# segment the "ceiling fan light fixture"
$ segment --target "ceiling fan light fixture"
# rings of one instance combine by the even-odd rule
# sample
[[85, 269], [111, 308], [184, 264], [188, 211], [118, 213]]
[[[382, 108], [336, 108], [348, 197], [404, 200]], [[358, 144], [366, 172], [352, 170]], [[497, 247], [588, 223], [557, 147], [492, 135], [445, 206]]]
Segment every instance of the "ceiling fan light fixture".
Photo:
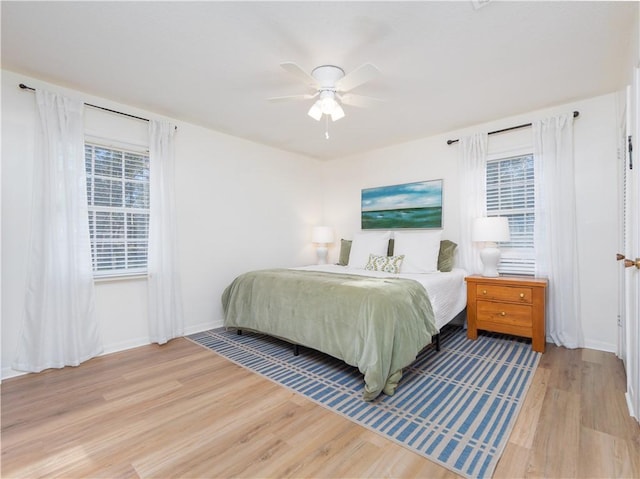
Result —
[[332, 121], [336, 121], [344, 117], [345, 115], [344, 111], [339, 103], [335, 100], [335, 92], [328, 90], [320, 92], [320, 97], [312, 106], [308, 111], [308, 115], [319, 122], [323, 115], [331, 116]]
[[322, 117], [323, 113], [321, 105], [321, 100], [317, 100], [311, 107], [308, 112], [309, 116], [317, 121], [320, 121], [321, 117]]
[[335, 106], [331, 114], [331, 118], [334, 122], [344, 117], [345, 115], [344, 111], [340, 105], [336, 102], [335, 101]]
[[323, 95], [320, 101], [321, 103], [321, 107], [323, 114], [331, 115], [335, 109], [337, 104], [336, 100], [334, 99], [333, 95], [329, 94], [327, 95]]
[[[329, 117], [334, 122], [346, 116], [341, 104], [363, 107], [368, 106], [376, 99], [348, 93], [352, 89], [369, 81], [379, 74], [378, 68], [371, 64], [364, 64], [346, 75], [343, 69], [334, 65], [321, 65], [313, 69], [311, 75], [294, 62], [285, 62], [280, 64], [283, 69], [296, 76], [309, 86], [316, 89], [315, 95], [293, 95], [271, 98], [270, 101], [275, 101], [295, 99], [305, 99], [318, 98], [308, 111], [308, 115], [317, 121], [321, 120], [324, 115], [327, 122]], [[476, 0], [480, 2], [487, 2], [492, 0]]]

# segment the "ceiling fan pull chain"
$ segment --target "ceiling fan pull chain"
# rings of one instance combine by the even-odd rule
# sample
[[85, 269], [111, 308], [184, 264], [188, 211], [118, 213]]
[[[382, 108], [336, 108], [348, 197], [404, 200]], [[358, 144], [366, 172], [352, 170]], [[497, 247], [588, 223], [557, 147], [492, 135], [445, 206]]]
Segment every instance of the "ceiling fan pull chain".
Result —
[[329, 116], [325, 114], [324, 116], [325, 118], [325, 139], [328, 140], [329, 138], [329, 133], [328, 129], [329, 125], [329, 121], [328, 120]]

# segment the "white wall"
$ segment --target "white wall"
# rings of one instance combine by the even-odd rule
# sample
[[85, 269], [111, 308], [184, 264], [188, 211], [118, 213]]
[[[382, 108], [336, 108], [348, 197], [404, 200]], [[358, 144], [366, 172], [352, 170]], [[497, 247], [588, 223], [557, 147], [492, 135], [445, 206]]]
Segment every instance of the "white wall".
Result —
[[[222, 325], [221, 293], [237, 273], [259, 268], [302, 265], [315, 261], [315, 251], [310, 241], [311, 226], [322, 223], [320, 169], [318, 161], [222, 134], [191, 124], [175, 121], [178, 127], [176, 138], [176, 195], [178, 218], [178, 237], [186, 329], [191, 332]], [[65, 89], [7, 71], [2, 71], [2, 353], [2, 378], [15, 373], [10, 369], [21, 325], [27, 261], [36, 114], [34, 93], [20, 90], [17, 83], [66, 93], [92, 103], [148, 118], [159, 118], [158, 115]], [[96, 282], [96, 306], [106, 353], [148, 343], [146, 279]], [[134, 144], [146, 143], [148, 123], [86, 108], [85, 123], [88, 132]]]
[[[176, 176], [179, 242], [186, 325], [189, 332], [222, 325], [220, 294], [236, 274], [251, 269], [298, 265], [316, 261], [310, 240], [311, 225], [325, 223], [334, 226], [338, 237], [350, 238], [360, 227], [360, 192], [362, 188], [442, 178], [444, 182], [443, 237], [459, 241], [457, 145], [448, 146], [445, 140], [478, 131], [498, 129], [524, 123], [551, 113], [580, 110], [574, 131], [583, 325], [587, 347], [615, 352], [617, 336], [617, 297], [616, 272], [617, 204], [615, 114], [615, 94], [611, 94], [481, 125], [325, 163], [242, 140], [176, 120], [179, 129], [176, 138]], [[36, 122], [34, 94], [17, 89], [18, 82], [79, 96], [86, 101], [146, 117], [156, 115], [3, 71], [2, 84], [2, 342], [2, 376], [8, 378], [21, 323], [30, 213], [33, 146]], [[106, 352], [148, 343], [146, 304], [146, 281], [136, 280], [96, 283], [96, 302]], [[145, 141], [146, 123], [126, 120], [119, 116], [102, 114], [87, 108], [87, 129], [134, 143]], [[530, 145], [530, 129], [490, 137], [490, 152], [507, 152]], [[339, 240], [330, 250], [330, 260], [337, 260]]]
[[[457, 158], [458, 152], [457, 144], [448, 146], [445, 141], [478, 131], [491, 131], [525, 123], [554, 113], [580, 111], [580, 116], [574, 123], [574, 142], [580, 272], [582, 320], [587, 347], [615, 352], [617, 340], [617, 267], [615, 256], [617, 241], [617, 190], [615, 93], [595, 98], [485, 124], [463, 130], [435, 136], [330, 162], [322, 165], [325, 187], [324, 210], [326, 222], [336, 227], [338, 237], [351, 238], [353, 233], [360, 230], [360, 190], [364, 188], [440, 178], [444, 179], [443, 217], [443, 237], [459, 242], [459, 199]], [[531, 148], [531, 128], [489, 136], [489, 154], [502, 153], [506, 155], [517, 150]], [[330, 251], [330, 259], [335, 261], [339, 252], [339, 242]]]

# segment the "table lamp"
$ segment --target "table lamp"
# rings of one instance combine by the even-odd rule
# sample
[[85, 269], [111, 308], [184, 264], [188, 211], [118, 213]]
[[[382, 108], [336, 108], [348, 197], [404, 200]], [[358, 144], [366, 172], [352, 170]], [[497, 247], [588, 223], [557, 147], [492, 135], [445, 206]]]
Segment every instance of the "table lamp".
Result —
[[333, 228], [326, 226], [315, 226], [312, 230], [312, 242], [317, 244], [317, 250], [318, 264], [326, 264], [327, 260], [327, 256], [328, 250], [327, 244], [332, 243], [334, 239], [333, 232]]
[[474, 219], [472, 234], [472, 241], [477, 242], [485, 242], [485, 247], [481, 250], [480, 255], [483, 266], [482, 276], [489, 277], [498, 277], [499, 275], [497, 268], [500, 258], [500, 251], [496, 243], [510, 240], [510, 235], [508, 218], [504, 217], [483, 217]]

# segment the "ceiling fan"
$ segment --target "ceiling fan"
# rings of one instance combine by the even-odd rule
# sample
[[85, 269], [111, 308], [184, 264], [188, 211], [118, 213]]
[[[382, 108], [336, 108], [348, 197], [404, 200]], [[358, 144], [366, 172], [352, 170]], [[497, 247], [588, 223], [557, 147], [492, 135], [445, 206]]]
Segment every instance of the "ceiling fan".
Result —
[[345, 114], [341, 104], [359, 107], [368, 107], [380, 99], [348, 93], [351, 90], [373, 79], [379, 74], [379, 70], [373, 65], [368, 63], [363, 65], [346, 75], [343, 69], [334, 65], [322, 65], [314, 68], [310, 74], [305, 71], [297, 64], [293, 62], [285, 62], [280, 64], [283, 69], [299, 78], [307, 85], [317, 91], [312, 94], [293, 95], [269, 98], [268, 100], [274, 102], [293, 100], [306, 100], [319, 97], [308, 111], [308, 115], [318, 121], [325, 115], [335, 121], [343, 118]]

